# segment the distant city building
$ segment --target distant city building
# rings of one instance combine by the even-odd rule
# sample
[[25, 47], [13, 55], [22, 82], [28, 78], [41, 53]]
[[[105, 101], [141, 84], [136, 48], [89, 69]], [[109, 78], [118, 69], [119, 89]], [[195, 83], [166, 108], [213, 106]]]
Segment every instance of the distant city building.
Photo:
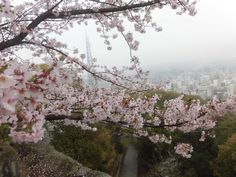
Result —
[[[92, 60], [93, 60], [92, 58], [91, 47], [87, 34], [86, 37], [86, 55], [88, 68], [89, 67], [92, 65]], [[97, 82], [95, 78], [91, 73], [87, 73], [87, 83], [88, 85], [93, 87], [97, 85]]]
[[168, 74], [169, 78], [168, 79], [168, 83], [165, 88], [167, 90], [171, 91], [175, 91], [181, 93], [196, 95], [198, 95], [206, 99], [209, 99], [215, 97], [213, 96], [217, 96], [218, 98], [223, 100], [227, 98], [228, 96], [236, 94], [236, 69], [226, 69], [209, 69], [202, 71], [202, 70], [191, 72], [183, 72], [178, 74], [174, 73], [172, 76], [169, 72]]

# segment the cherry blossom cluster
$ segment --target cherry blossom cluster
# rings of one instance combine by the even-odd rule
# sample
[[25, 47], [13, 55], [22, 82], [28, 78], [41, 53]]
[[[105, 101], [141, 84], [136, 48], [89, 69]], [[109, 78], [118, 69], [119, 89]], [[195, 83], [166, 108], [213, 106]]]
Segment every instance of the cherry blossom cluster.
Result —
[[69, 114], [71, 105], [75, 103], [76, 100], [73, 96], [74, 92], [73, 87], [70, 86], [71, 82], [69, 75], [61, 70], [60, 67], [59, 62], [55, 63], [36, 65], [27, 63], [26, 61], [21, 63], [15, 60], [7, 60], [1, 59], [0, 64], [0, 108], [1, 112], [0, 117], [0, 124], [7, 123], [11, 126], [11, 131], [10, 135], [16, 142], [36, 142], [42, 138], [44, 134], [44, 130], [43, 126], [45, 122], [45, 115], [50, 114]]
[[181, 155], [186, 158], [191, 158], [191, 154], [193, 151], [193, 147], [189, 144], [183, 143], [179, 143], [175, 148], [175, 152], [180, 155]]
[[159, 135], [161, 134], [157, 134], [153, 136], [149, 136], [149, 139], [154, 143], [164, 143], [171, 144], [172, 140], [172, 138], [171, 137], [167, 137], [163, 134]]

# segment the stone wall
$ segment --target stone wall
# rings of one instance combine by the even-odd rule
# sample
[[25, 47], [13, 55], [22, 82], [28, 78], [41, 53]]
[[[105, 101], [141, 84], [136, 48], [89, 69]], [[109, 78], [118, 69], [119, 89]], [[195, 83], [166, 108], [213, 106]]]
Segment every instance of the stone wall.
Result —
[[0, 144], [0, 177], [110, 177], [110, 176], [102, 172], [92, 170], [82, 165], [76, 161], [69, 157], [55, 150], [52, 146], [46, 144], [40, 143], [35, 144], [20, 145], [14, 144], [15, 145], [4, 144]]

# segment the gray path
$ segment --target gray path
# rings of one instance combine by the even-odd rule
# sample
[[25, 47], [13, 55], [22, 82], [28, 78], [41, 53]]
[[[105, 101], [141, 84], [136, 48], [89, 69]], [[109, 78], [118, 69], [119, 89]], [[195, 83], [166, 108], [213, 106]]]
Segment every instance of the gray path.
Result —
[[128, 145], [126, 154], [124, 160], [121, 170], [120, 177], [137, 177], [137, 172], [138, 162], [137, 155], [138, 157], [137, 151], [133, 145], [131, 144], [129, 145]]

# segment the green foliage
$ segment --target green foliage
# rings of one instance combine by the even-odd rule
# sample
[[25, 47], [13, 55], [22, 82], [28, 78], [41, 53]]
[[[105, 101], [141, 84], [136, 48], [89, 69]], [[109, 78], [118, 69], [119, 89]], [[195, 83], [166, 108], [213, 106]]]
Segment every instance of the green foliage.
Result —
[[99, 124], [97, 132], [86, 130], [82, 130], [74, 126], [70, 126], [60, 125], [56, 126], [53, 132], [53, 137], [52, 144], [58, 151], [62, 152], [88, 167], [94, 169], [112, 174], [116, 167], [116, 160], [118, 155], [118, 151], [116, 148], [116, 144], [114, 141], [113, 133], [107, 126]]
[[219, 177], [235, 177], [236, 173], [236, 133], [234, 133], [225, 143], [219, 146], [219, 150], [218, 155], [214, 162], [213, 161], [213, 166], [214, 174]]
[[235, 159], [236, 153], [236, 116], [232, 114], [226, 114], [219, 120], [215, 129], [216, 136], [215, 140], [218, 146], [219, 151], [216, 158], [212, 163], [212, 167], [215, 175], [219, 177], [234, 177], [236, 173], [236, 157]]
[[153, 171], [156, 165], [161, 163], [164, 160], [173, 157], [178, 160], [178, 164], [177, 168], [181, 173], [183, 177], [192, 177], [196, 176], [205, 177], [212, 177], [212, 171], [210, 166], [210, 162], [214, 159], [217, 153], [217, 146], [213, 138], [208, 138], [203, 142], [198, 141], [201, 135], [200, 131], [198, 131], [186, 134], [176, 131], [173, 135], [173, 139], [178, 140], [185, 142], [190, 142], [193, 146], [194, 150], [190, 159], [186, 159], [176, 155], [173, 151], [173, 144], [170, 145], [165, 143], [161, 144], [155, 144], [146, 139], [139, 139], [138, 147], [139, 153], [139, 158], [140, 174], [144, 173], [144, 174], [148, 171]]
[[[0, 74], [4, 73], [4, 71], [7, 69], [8, 65], [5, 65], [0, 67]], [[1, 8], [1, 7], [0, 7]], [[1, 10], [1, 9], [0, 10]]]
[[227, 141], [227, 140], [230, 136], [236, 132], [236, 116], [232, 114], [227, 114], [225, 115], [219, 120], [215, 129], [216, 139], [216, 143], [218, 144], [222, 144]]
[[211, 168], [210, 163], [215, 157], [217, 153], [217, 146], [213, 138], [208, 138], [203, 142], [198, 142], [199, 138], [201, 135], [200, 131], [196, 131], [191, 133], [181, 135], [183, 139], [184, 140], [191, 143], [193, 146], [194, 150], [190, 159], [186, 159], [179, 157], [181, 162], [179, 167], [183, 173], [183, 177], [188, 177], [190, 172], [196, 174], [197, 176], [204, 177], [213, 177]]
[[11, 138], [7, 135], [9, 135], [10, 131], [9, 125], [5, 124], [1, 124], [3, 125], [0, 125], [0, 142], [7, 142], [11, 141]]
[[[214, 165], [214, 166], [211, 165], [215, 158], [219, 158], [216, 156], [219, 156], [221, 149], [222, 149], [221, 144], [226, 142], [228, 138], [229, 138], [233, 135], [232, 134], [236, 133], [236, 116], [232, 114], [226, 114], [218, 121], [217, 125], [214, 129], [215, 134], [217, 138], [208, 138], [203, 142], [201, 142], [201, 143], [197, 141], [200, 135], [200, 132], [197, 132], [189, 134], [183, 134], [181, 138], [186, 139], [187, 137], [188, 142], [192, 143], [194, 150], [192, 156], [192, 158], [188, 159], [183, 159], [182, 162], [182, 167], [186, 168], [187, 169], [193, 168], [196, 172], [198, 176], [205, 177], [209, 177], [214, 176], [216, 168], [219, 168]], [[233, 161], [228, 159], [228, 163], [234, 163]], [[221, 160], [225, 160], [223, 155]], [[226, 174], [222, 175], [222, 176], [226, 177], [228, 176], [223, 176]], [[219, 148], [219, 153], [218, 150], [218, 146]], [[226, 157], [225, 161], [228, 158]], [[214, 173], [213, 175], [213, 171], [214, 169]], [[231, 176], [234, 177], [235, 175]], [[224, 169], [221, 170], [224, 171]]]
[[140, 138], [139, 138], [137, 142], [138, 158], [139, 173], [142, 177], [143, 176], [149, 172], [149, 173], [154, 170], [152, 169], [155, 168], [156, 164], [158, 164], [164, 159], [168, 156], [172, 149], [170, 145], [163, 143], [158, 145], [151, 142], [151, 141], [144, 137]]
[[49, 69], [49, 65], [47, 64], [39, 64], [39, 68], [43, 71], [47, 71]]

